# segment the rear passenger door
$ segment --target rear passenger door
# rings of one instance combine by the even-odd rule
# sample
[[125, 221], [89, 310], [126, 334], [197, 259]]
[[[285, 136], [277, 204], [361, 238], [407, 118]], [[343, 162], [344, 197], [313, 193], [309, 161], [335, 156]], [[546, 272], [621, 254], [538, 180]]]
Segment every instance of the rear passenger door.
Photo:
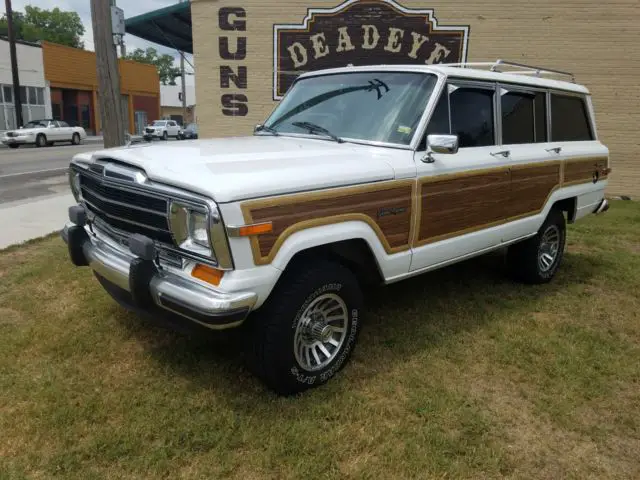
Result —
[[509, 198], [510, 186], [509, 160], [500, 153], [502, 149], [497, 146], [498, 133], [496, 127], [496, 87], [494, 83], [450, 81], [444, 88], [426, 129], [426, 134], [458, 134], [460, 150], [455, 154], [432, 154], [433, 163], [422, 162], [427, 144], [423, 141], [416, 154], [420, 216], [416, 229], [411, 270], [424, 268], [500, 244], [500, 233], [490, 228], [503, 221]]
[[[511, 189], [505, 217], [508, 222], [540, 213], [552, 192], [559, 187], [561, 179], [561, 163], [557, 154], [548, 142], [547, 99], [546, 91], [522, 86], [500, 85], [500, 133], [502, 149], [508, 152], [512, 173]], [[531, 226], [511, 226], [505, 233], [503, 240], [508, 241], [530, 233]]]

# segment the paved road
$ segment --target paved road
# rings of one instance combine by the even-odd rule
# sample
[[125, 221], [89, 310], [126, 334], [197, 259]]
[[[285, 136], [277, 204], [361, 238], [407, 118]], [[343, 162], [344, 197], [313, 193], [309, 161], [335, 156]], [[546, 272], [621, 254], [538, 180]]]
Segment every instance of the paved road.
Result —
[[98, 150], [102, 148], [102, 143], [91, 141], [78, 146], [67, 145], [42, 148], [27, 146], [16, 149], [0, 148], [0, 206], [4, 203], [30, 199], [58, 193], [68, 192], [66, 172], [72, 157], [78, 153]]
[[76, 146], [65, 146], [42, 148], [34, 148], [4, 149], [0, 150], [0, 205], [4, 203], [30, 199], [53, 194], [68, 192], [66, 173], [71, 157], [77, 153], [95, 150], [102, 147], [98, 143]]

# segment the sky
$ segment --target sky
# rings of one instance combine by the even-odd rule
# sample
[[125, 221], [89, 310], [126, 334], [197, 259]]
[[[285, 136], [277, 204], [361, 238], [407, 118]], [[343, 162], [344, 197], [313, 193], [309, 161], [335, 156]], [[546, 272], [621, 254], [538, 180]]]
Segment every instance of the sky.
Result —
[[[52, 9], [57, 7], [65, 11], [76, 11], [81, 19], [85, 28], [85, 34], [82, 39], [86, 50], [94, 50], [93, 33], [91, 19], [90, 0], [12, 0], [12, 7], [14, 11], [24, 11], [25, 5], [30, 5], [44, 9]], [[177, 0], [117, 0], [117, 5], [124, 10], [125, 19], [180, 2]], [[176, 66], [179, 66], [179, 56], [175, 50], [152, 43], [126, 33], [124, 38], [127, 52], [131, 52], [137, 48], [145, 49], [150, 46], [156, 48], [161, 55], [165, 53], [174, 56]], [[193, 83], [193, 75], [187, 75], [187, 84]], [[193, 65], [192, 56], [187, 54], [185, 58]], [[191, 67], [186, 63], [186, 71], [192, 71]]]

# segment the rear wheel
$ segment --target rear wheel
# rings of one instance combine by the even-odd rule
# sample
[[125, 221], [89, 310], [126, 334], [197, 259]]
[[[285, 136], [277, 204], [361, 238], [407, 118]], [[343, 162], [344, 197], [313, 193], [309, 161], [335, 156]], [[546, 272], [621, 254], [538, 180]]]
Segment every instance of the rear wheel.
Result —
[[562, 211], [553, 208], [535, 236], [523, 242], [510, 246], [508, 253], [508, 261], [510, 270], [514, 278], [525, 283], [534, 284], [548, 283], [555, 275], [562, 261], [566, 239], [566, 222]]
[[38, 134], [36, 138], [36, 146], [40, 148], [43, 147], [45, 147], [47, 144], [47, 140], [45, 135], [43, 134]]
[[291, 395], [326, 383], [344, 366], [353, 351], [360, 328], [360, 314], [362, 306], [362, 294], [355, 275], [343, 265], [330, 261], [303, 264], [286, 273], [261, 310], [251, 319], [248, 354], [249, 366], [258, 377], [271, 389], [280, 395]]
[[74, 133], [72, 137], [72, 144], [75, 145], [79, 145], [80, 143], [80, 136], [78, 133]]

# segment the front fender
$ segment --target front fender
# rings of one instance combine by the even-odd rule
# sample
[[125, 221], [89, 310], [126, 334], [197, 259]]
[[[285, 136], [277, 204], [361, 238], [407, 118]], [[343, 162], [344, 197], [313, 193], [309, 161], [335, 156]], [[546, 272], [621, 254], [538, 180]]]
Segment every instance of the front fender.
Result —
[[357, 239], [365, 241], [375, 258], [380, 272], [385, 279], [407, 271], [411, 260], [411, 249], [390, 255], [386, 251], [379, 238], [369, 224], [363, 221], [345, 221], [321, 226], [304, 229], [290, 235], [283, 243], [270, 264], [280, 270], [284, 270], [296, 254], [309, 249], [343, 241]]

